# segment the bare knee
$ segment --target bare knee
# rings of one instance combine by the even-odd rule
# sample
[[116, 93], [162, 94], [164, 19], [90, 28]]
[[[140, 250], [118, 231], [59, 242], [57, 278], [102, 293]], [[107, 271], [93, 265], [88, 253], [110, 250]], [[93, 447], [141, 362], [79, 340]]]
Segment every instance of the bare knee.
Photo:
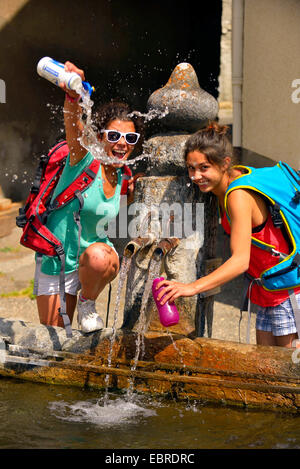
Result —
[[111, 279], [115, 277], [118, 272], [119, 268], [119, 260], [117, 255], [111, 247], [104, 243], [94, 243], [87, 248], [81, 255], [79, 260], [79, 264], [81, 268], [85, 268], [99, 275], [111, 278]]

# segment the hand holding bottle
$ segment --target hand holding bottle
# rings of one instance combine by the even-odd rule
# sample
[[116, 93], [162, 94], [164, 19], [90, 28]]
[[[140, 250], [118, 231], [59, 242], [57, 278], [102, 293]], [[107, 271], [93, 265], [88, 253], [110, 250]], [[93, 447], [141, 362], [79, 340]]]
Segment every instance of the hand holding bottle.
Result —
[[54, 60], [49, 57], [44, 57], [39, 62], [37, 66], [37, 71], [39, 75], [56, 85], [62, 88], [72, 100], [76, 101], [80, 96], [83, 89], [91, 94], [95, 89], [88, 83], [84, 81], [85, 79], [83, 70], [72, 63], [68, 61], [64, 64], [61, 63]]
[[168, 327], [175, 325], [179, 322], [179, 314], [175, 303], [166, 302], [162, 306], [160, 300], [156, 299], [163, 288], [156, 289], [158, 284], [165, 278], [161, 277], [153, 280], [152, 289], [152, 293], [158, 310], [160, 321], [163, 326]]
[[64, 65], [64, 69], [66, 73], [76, 74], [76, 75], [80, 77], [80, 84], [78, 80], [77, 81], [76, 85], [71, 89], [68, 88], [66, 82], [64, 81], [59, 83], [60, 88], [61, 88], [73, 99], [78, 100], [80, 97], [80, 91], [83, 83], [85, 79], [84, 70], [80, 69], [74, 64], [68, 61], [66, 61]]

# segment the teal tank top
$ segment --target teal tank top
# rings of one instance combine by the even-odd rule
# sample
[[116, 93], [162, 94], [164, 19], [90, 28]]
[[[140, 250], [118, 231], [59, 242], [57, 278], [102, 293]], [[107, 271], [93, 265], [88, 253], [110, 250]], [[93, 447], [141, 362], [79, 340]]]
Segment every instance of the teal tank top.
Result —
[[[96, 177], [92, 184], [83, 194], [84, 205], [81, 211], [81, 221], [82, 229], [80, 241], [79, 256], [78, 255], [78, 228], [74, 220], [74, 212], [79, 211], [79, 200], [76, 198], [66, 205], [50, 213], [47, 222], [47, 226], [52, 233], [61, 241], [64, 247], [66, 259], [65, 270], [66, 275], [78, 269], [77, 260], [84, 250], [90, 245], [97, 242], [102, 242], [113, 247], [113, 245], [106, 235], [106, 228], [108, 223], [118, 215], [120, 203], [120, 197], [122, 181], [122, 168], [116, 168], [118, 178], [114, 195], [107, 199], [103, 191], [102, 170], [101, 164]], [[68, 154], [65, 167], [53, 194], [52, 200], [76, 179], [85, 167], [94, 159], [89, 151], [84, 158], [76, 165], [70, 166], [70, 159]], [[52, 275], [59, 275], [60, 271], [61, 263], [58, 257], [52, 257], [44, 255], [42, 259], [41, 271], [45, 274]]]

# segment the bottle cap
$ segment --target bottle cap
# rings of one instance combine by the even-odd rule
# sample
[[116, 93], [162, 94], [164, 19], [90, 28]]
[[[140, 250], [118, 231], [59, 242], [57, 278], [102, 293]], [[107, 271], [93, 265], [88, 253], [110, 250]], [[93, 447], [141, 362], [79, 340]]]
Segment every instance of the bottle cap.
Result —
[[95, 90], [96, 89], [87, 82], [83, 81], [82, 84], [85, 90], [89, 92], [90, 96]]

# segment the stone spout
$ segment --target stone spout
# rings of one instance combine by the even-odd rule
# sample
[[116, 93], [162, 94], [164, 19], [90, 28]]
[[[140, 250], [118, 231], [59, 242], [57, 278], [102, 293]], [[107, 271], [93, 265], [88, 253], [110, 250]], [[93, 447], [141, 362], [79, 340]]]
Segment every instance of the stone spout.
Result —
[[179, 239], [177, 238], [165, 238], [160, 241], [155, 249], [153, 253], [153, 258], [154, 256], [157, 260], [163, 257], [168, 254], [171, 250], [176, 248], [177, 247], [179, 243]]
[[124, 251], [124, 256], [129, 258], [136, 254], [139, 251], [147, 246], [151, 245], [155, 241], [155, 237], [150, 232], [149, 237], [142, 238], [144, 237], [139, 237], [132, 240], [125, 246]]

